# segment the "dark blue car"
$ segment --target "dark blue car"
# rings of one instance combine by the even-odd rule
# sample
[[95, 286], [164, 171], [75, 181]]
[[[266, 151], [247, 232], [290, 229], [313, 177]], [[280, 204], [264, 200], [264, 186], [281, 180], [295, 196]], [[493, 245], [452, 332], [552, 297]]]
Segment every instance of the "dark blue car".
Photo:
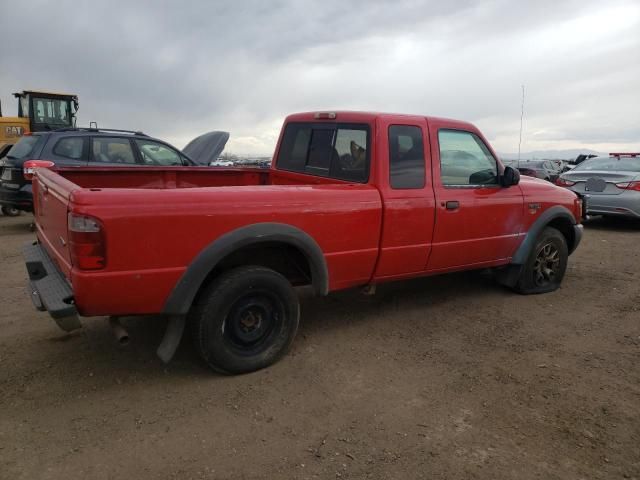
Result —
[[0, 160], [0, 205], [4, 214], [10, 216], [20, 215], [20, 211], [33, 211], [31, 182], [26, 180], [23, 174], [23, 165], [26, 160], [51, 160], [57, 165], [68, 167], [107, 166], [189, 166], [208, 165], [218, 157], [225, 145], [229, 135], [225, 132], [211, 132], [196, 138], [182, 151], [165, 142], [151, 137], [141, 132], [91, 128], [68, 128], [47, 132], [39, 132], [24, 136], [12, 147], [4, 158]]

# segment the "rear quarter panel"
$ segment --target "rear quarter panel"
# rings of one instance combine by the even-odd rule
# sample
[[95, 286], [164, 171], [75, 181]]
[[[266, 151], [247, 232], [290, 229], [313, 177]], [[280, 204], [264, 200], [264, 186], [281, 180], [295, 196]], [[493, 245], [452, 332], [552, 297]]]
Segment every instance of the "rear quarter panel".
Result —
[[168, 296], [186, 268], [203, 249], [224, 234], [251, 224], [266, 222], [278, 222], [298, 227], [316, 240], [325, 255], [329, 272], [329, 288], [333, 290], [366, 283], [371, 276], [376, 262], [381, 224], [381, 201], [377, 188], [368, 185], [334, 184], [330, 185], [289, 185], [167, 189], [80, 189], [71, 194], [72, 209], [75, 213], [90, 215], [99, 219], [105, 227], [107, 248], [107, 266], [104, 271], [87, 273], [72, 271], [71, 278], [79, 311], [84, 315], [103, 315], [157, 313], [161, 311]]

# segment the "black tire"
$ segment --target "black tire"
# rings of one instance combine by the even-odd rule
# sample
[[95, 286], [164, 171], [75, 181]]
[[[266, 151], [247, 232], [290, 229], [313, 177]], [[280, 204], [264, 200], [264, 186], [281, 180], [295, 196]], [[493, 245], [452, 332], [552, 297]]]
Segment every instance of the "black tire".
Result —
[[524, 294], [537, 294], [551, 292], [559, 288], [566, 271], [568, 259], [568, 249], [566, 239], [556, 228], [546, 227], [541, 233], [536, 242], [523, 269], [514, 290]]
[[276, 271], [258, 266], [247, 266], [236, 268], [224, 273], [205, 288], [196, 301], [189, 315], [195, 346], [199, 354], [209, 367], [221, 373], [236, 374], [251, 372], [271, 365], [287, 352], [292, 343], [298, 329], [300, 313], [298, 296], [289, 281]]
[[2, 213], [6, 216], [11, 217], [15, 217], [20, 215], [20, 210], [14, 207], [6, 206], [2, 206], [1, 209]]

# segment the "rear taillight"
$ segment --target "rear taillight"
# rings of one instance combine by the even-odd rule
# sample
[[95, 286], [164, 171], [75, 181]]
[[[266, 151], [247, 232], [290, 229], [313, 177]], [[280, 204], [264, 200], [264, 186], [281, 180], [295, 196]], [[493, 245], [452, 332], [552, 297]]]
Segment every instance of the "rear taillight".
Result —
[[640, 191], [640, 181], [631, 181], [633, 182], [628, 182], [616, 183], [615, 186], [621, 189], [628, 190]]
[[560, 177], [559, 176], [556, 180], [556, 185], [564, 187], [569, 187], [575, 185], [576, 182], [571, 181]]
[[73, 266], [83, 270], [97, 270], [106, 267], [106, 252], [103, 228], [99, 220], [88, 216], [75, 214], [70, 212], [68, 215], [68, 236], [71, 260]]
[[37, 168], [50, 168], [56, 165], [53, 161], [39, 160], [28, 160], [23, 163], [23, 173], [25, 180], [30, 181], [32, 180], [34, 175]]

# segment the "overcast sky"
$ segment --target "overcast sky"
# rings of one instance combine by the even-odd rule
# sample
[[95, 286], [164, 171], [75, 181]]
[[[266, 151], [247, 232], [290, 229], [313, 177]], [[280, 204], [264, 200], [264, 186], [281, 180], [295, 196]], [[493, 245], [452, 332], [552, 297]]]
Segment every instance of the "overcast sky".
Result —
[[102, 127], [139, 129], [183, 147], [192, 137], [209, 130], [226, 130], [232, 132], [227, 151], [243, 154], [272, 154], [283, 117], [291, 112], [338, 109], [385, 111], [443, 116], [472, 121], [481, 129], [499, 152], [517, 152], [520, 123], [521, 85], [526, 85], [522, 150], [589, 148], [600, 151], [640, 151], [640, 1], [511, 1], [346, 1], [284, 1], [80, 2], [31, 0], [14, 2], [0, 15], [0, 30], [5, 40], [0, 57], [0, 95], [4, 115], [16, 115], [18, 106], [10, 94], [25, 87], [77, 93], [80, 97], [79, 126], [95, 120]]

